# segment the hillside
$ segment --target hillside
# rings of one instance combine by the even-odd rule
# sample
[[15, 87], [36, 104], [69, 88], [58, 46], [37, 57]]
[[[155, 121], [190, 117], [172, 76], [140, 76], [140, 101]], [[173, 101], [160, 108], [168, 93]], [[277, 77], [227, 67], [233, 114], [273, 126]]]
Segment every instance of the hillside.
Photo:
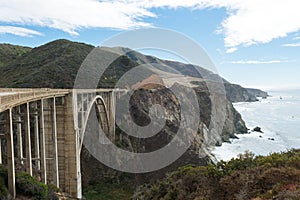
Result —
[[20, 46], [16, 45], [6, 44], [0, 44], [0, 68], [3, 66], [7, 65], [9, 63], [14, 61], [23, 55], [31, 51], [31, 48], [27, 47]]
[[39, 87], [62, 88], [68, 88], [72, 87], [80, 64], [93, 48], [94, 47], [84, 44], [76, 43], [63, 40], [58, 40], [36, 48], [22, 55], [14, 62], [10, 62], [0, 69], [0, 87]]
[[293, 150], [283, 153], [274, 153], [266, 157], [259, 156], [255, 157], [252, 153], [246, 153], [228, 162], [219, 162], [216, 166], [212, 165], [196, 167], [191, 165], [182, 167], [168, 175], [165, 179], [158, 181], [154, 184], [146, 185], [142, 186], [136, 191], [133, 199], [137, 200], [205, 200], [267, 200], [275, 199], [282, 200], [299, 200], [300, 194], [300, 150]]

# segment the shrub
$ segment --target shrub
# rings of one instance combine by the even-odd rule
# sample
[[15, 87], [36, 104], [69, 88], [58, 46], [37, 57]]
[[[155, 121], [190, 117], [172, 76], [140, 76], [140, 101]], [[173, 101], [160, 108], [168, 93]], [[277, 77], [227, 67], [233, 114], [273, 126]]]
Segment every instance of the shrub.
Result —
[[34, 200], [46, 200], [48, 196], [48, 188], [45, 184], [40, 182], [35, 178], [31, 176], [27, 173], [26, 172], [22, 172], [16, 176], [16, 184], [18, 193], [24, 195], [24, 196], [33, 197]]
[[5, 199], [7, 197], [8, 193], [7, 184], [6, 185], [7, 181], [7, 169], [1, 165], [0, 166], [0, 199]]
[[280, 199], [284, 199], [299, 200], [300, 188], [299, 182], [300, 178], [300, 150], [291, 150], [291, 151], [279, 153], [274, 153], [268, 156], [255, 156], [250, 152], [239, 155], [239, 157], [226, 162], [221, 160], [217, 165], [199, 166], [188, 165], [178, 168], [178, 170], [167, 175], [165, 179], [161, 180], [154, 184], [150, 185], [145, 185], [138, 188], [133, 199], [138, 200], [142, 199], [147, 200], [166, 200], [173, 199], [171, 200], [218, 199], [230, 200], [235, 199], [260, 199], [265, 200], [273, 198]]

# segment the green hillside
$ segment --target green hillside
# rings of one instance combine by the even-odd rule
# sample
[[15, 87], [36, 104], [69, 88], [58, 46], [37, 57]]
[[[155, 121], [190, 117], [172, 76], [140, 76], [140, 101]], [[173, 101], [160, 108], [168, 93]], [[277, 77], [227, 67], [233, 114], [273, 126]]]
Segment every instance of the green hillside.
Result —
[[24, 54], [15, 62], [11, 62], [0, 69], [0, 87], [40, 87], [63, 88], [72, 87], [78, 69], [81, 63], [88, 54], [94, 47], [84, 44], [76, 43], [65, 40], [58, 40], [34, 49]]
[[14, 61], [23, 55], [31, 51], [31, 48], [27, 47], [20, 46], [16, 45], [6, 44], [0, 44], [0, 68], [3, 66], [7, 65], [9, 63]]

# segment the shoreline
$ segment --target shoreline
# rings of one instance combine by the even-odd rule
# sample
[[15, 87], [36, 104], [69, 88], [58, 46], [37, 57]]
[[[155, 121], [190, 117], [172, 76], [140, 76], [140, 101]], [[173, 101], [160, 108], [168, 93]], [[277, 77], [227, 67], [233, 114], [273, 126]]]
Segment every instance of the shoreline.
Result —
[[263, 133], [251, 131], [251, 133], [239, 134], [235, 135], [240, 139], [230, 139], [230, 143], [226, 142], [222, 143], [222, 146], [218, 147], [212, 147], [210, 151], [213, 157], [218, 161], [222, 160], [227, 161], [238, 156], [238, 154], [244, 153], [248, 151], [252, 152], [256, 155], [268, 155], [275, 152], [287, 151], [293, 148], [300, 148], [300, 139], [297, 140], [298, 136], [293, 129], [294, 128], [300, 131], [300, 120], [300, 116], [295, 108], [299, 107], [300, 111], [300, 97], [291, 95], [287, 91], [280, 93], [271, 91], [270, 96], [266, 99], [260, 99], [256, 102], [241, 102], [233, 104], [235, 108], [242, 116], [248, 128], [252, 131], [255, 127], [259, 127], [262, 129]]

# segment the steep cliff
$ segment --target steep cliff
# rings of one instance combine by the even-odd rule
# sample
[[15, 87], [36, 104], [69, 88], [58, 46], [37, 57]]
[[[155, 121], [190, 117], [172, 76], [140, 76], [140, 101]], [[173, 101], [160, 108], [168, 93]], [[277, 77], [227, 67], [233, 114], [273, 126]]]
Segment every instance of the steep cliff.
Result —
[[225, 88], [226, 90], [226, 94], [228, 98], [229, 99], [233, 102], [250, 102], [257, 101], [257, 97], [267, 98], [268, 97], [268, 93], [260, 90], [258, 89], [244, 88], [239, 85], [227, 83], [224, 83]]

